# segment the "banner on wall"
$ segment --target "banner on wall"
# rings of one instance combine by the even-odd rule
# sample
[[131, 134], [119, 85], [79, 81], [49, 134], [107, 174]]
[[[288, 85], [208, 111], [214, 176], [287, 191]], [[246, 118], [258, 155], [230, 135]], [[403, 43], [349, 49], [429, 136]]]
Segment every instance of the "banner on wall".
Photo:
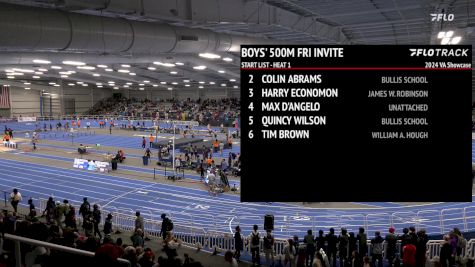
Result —
[[36, 122], [37, 118], [36, 120], [36, 117], [18, 117], [18, 122]]
[[107, 162], [96, 161], [84, 159], [81, 159], [75, 158], [73, 166], [75, 168], [87, 170], [92, 171], [107, 172], [109, 169], [109, 165], [111, 165]]

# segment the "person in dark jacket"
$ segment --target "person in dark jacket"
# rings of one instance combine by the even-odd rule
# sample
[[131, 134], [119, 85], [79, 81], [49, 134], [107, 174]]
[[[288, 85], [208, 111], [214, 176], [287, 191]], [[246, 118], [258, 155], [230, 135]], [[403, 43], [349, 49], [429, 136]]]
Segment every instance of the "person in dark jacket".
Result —
[[440, 266], [443, 267], [450, 267], [455, 265], [455, 261], [453, 251], [450, 244], [450, 237], [447, 235], [444, 236], [444, 241], [442, 244], [440, 251]]
[[[403, 228], [403, 236], [402, 234], [399, 238], [401, 242], [401, 249], [408, 244], [412, 243], [412, 237], [409, 233], [409, 229], [407, 228]], [[403, 258], [403, 254], [404, 254], [402, 249], [401, 250], [401, 258]]]
[[94, 204], [93, 207], [92, 218], [93, 216], [93, 225], [94, 231], [93, 233], [94, 237], [98, 234], [100, 239], [102, 239], [102, 236], [99, 229], [99, 225], [101, 221], [101, 213], [99, 209], [97, 204]]
[[166, 214], [162, 214], [161, 216], [162, 220], [161, 230], [160, 232], [160, 236], [162, 236], [163, 240], [165, 240], [168, 234], [171, 230], [171, 223], [170, 219], [166, 217]]
[[418, 237], [416, 232], [415, 227], [411, 226], [410, 228], [409, 226], [409, 234], [411, 238], [410, 240], [411, 244], [414, 244], [412, 245], [416, 246]]
[[350, 232], [349, 235], [348, 251], [348, 255], [349, 257], [353, 255], [353, 252], [357, 250], [357, 241], [354, 232]]
[[372, 247], [371, 256], [372, 262], [372, 266], [375, 267], [376, 259], [378, 262], [378, 267], [383, 267], [383, 262], [382, 258], [383, 250], [383, 239], [380, 235], [380, 233], [381, 232], [377, 231], [375, 233], [375, 239], [374, 237], [371, 241]]
[[429, 239], [424, 229], [421, 229], [417, 234], [416, 253], [416, 267], [424, 267], [426, 262], [426, 254], [427, 248], [426, 246]]
[[344, 265], [347, 263], [348, 257], [348, 251], [349, 237], [346, 229], [345, 228], [341, 228], [341, 232], [338, 238], [338, 246], [340, 265], [338, 266], [342, 267], [347, 265]]
[[235, 231], [234, 239], [235, 243], [234, 242], [235, 249], [234, 258], [239, 262], [240, 262], [240, 258], [241, 252], [243, 249], [243, 241], [241, 233], [241, 230], [239, 226], [236, 226]]
[[316, 237], [317, 251], [321, 251], [319, 250], [322, 249], [326, 252], [325, 239], [324, 232], [323, 230], [319, 230], [319, 234], [317, 238]]
[[104, 223], [104, 227], [103, 231], [105, 235], [108, 235], [112, 233], [112, 214], [109, 213], [106, 218], [106, 219]]
[[392, 267], [393, 266], [396, 255], [397, 249], [397, 243], [398, 237], [394, 234], [395, 230], [393, 227], [390, 227], [389, 229], [389, 233], [385, 236], [385, 240], [387, 244], [386, 255], [386, 259], [388, 260], [389, 266], [390, 267]]
[[307, 235], [305, 236], [303, 241], [306, 245], [306, 256], [305, 265], [308, 266], [312, 265], [315, 253], [316, 248], [315, 243], [315, 239], [313, 235], [312, 230], [308, 230], [307, 233]]
[[335, 234], [334, 232], [334, 228], [330, 228], [330, 232], [326, 235], [327, 247], [327, 256], [332, 259], [330, 263], [333, 262], [333, 267], [336, 267], [336, 260], [337, 246], [338, 238]]
[[367, 250], [368, 248], [367, 243], [367, 239], [368, 239], [364, 228], [360, 227], [359, 229], [359, 233], [358, 233], [356, 238], [358, 242], [358, 253], [360, 258], [361, 264], [362, 266], [363, 264], [363, 258], [368, 255]]
[[87, 198], [85, 196], [83, 199], [83, 203], [81, 205], [79, 209], [79, 215], [81, 215], [84, 222], [85, 217], [89, 212], [90, 214], [90, 203], [89, 203]]

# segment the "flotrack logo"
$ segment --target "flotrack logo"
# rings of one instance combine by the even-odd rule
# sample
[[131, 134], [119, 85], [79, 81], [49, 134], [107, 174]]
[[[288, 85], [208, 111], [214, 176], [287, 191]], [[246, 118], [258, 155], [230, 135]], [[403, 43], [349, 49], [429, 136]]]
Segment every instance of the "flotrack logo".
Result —
[[468, 55], [468, 50], [470, 49], [445, 49], [441, 48], [433, 49], [426, 49], [418, 48], [420, 49], [410, 48], [410, 56], [413, 57], [417, 57], [421, 56], [428, 57], [467, 57]]
[[454, 19], [454, 14], [446, 14], [442, 13], [440, 14], [430, 14], [431, 18], [432, 17], [431, 21], [453, 21]]

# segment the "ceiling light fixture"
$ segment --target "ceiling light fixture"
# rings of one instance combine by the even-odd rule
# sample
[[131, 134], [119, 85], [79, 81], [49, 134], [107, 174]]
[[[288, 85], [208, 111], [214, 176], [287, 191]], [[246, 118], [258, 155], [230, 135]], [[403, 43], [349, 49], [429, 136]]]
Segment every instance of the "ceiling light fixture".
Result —
[[185, 87], [190, 87], [190, 84], [186, 84]]
[[145, 89], [142, 87], [140, 87], [139, 90], [143, 91]]
[[222, 82], [221, 86], [224, 87], [227, 85], [223, 83]]
[[25, 73], [34, 73], [34, 70], [24, 69], [17, 68], [13, 68], [13, 70], [18, 72]]
[[175, 75], [179, 72], [173, 71], [171, 71], [170, 74]]
[[204, 87], [202, 86], [197, 87], [200, 89], [201, 89]]
[[172, 82], [172, 85], [177, 85], [179, 83], [176, 82]]
[[205, 70], [207, 67], [203, 65], [198, 65], [200, 66], [194, 66], [193, 69], [198, 70]]
[[133, 72], [129, 73], [129, 75], [134, 76], [136, 76], [136, 73], [131, 73]]
[[110, 72], [114, 71], [112, 70], [114, 69], [106, 68], [105, 71]]
[[210, 85], [214, 85], [216, 83], [214, 82], [209, 82]]
[[227, 62], [231, 62], [234, 60], [232, 58], [226, 57], [222, 59]]
[[62, 69], [62, 67], [58, 66], [51, 66], [51, 69]]
[[227, 73], [223, 70], [219, 70], [218, 72], [222, 74]]
[[218, 59], [222, 57], [220, 56], [215, 54], [209, 53], [199, 53], [199, 56], [204, 58], [213, 59]]
[[175, 62], [175, 65], [183, 66], [184, 64], [185, 63], [179, 62]]
[[126, 85], [132, 85], [134, 83], [128, 82], [127, 81]]
[[119, 69], [118, 72], [123, 73], [130, 73], [130, 71], [128, 70], [123, 69]]
[[49, 82], [50, 85], [55, 85], [57, 83], [53, 82]]
[[27, 87], [23, 88], [26, 90], [30, 90], [32, 88]]
[[236, 82], [236, 80], [235, 79], [231, 79], [228, 81], [232, 82]]
[[156, 84], [151, 85], [154, 87], [158, 87], [158, 85]]
[[156, 70], [156, 68], [154, 67], [148, 67], [149, 70]]
[[41, 76], [32, 76], [32, 78], [37, 79], [41, 78], [39, 77]]
[[49, 70], [42, 68], [37, 69], [42, 72], [46, 72]]
[[127, 64], [122, 64], [121, 66], [125, 68], [130, 68], [131, 66]]
[[97, 88], [103, 88], [103, 86], [102, 85], [98, 85]]
[[174, 89], [170, 87], [168, 88], [167, 89], [167, 90], [172, 91]]
[[96, 68], [92, 66], [79, 66], [76, 68], [80, 69], [89, 70], [93, 70]]
[[145, 86], [145, 84], [141, 83], [140, 82], [139, 86]]
[[34, 72], [35, 74], [40, 75], [45, 74], [42, 72]]
[[92, 75], [95, 77], [100, 77], [102, 75], [95, 73]]
[[66, 61], [61, 62], [66, 65], [81, 66], [83, 66], [87, 64], [83, 62], [75, 61], [68, 60]]
[[85, 82], [79, 81], [75, 82], [78, 84], [83, 84]]
[[146, 80], [142, 81], [145, 83], [150, 83], [150, 81]]
[[97, 65], [97, 67], [102, 68], [109, 68], [107, 67], [109, 66], [105, 65], [99, 64], [101, 65]]
[[74, 83], [70, 83], [67, 85], [71, 86], [75, 86], [75, 84]]
[[459, 44], [462, 39], [462, 37], [460, 36], [454, 36], [454, 31], [450, 31], [444, 32], [442, 31], [438, 33], [438, 39], [441, 39], [441, 44], [444, 45]]
[[32, 84], [28, 82], [24, 82], [24, 85], [29, 85]]
[[205, 84], [205, 82], [203, 81], [199, 81], [199, 84]]
[[42, 64], [51, 64], [51, 61], [40, 59], [36, 59], [32, 61], [35, 63]]
[[14, 76], [7, 76], [8, 79], [14, 79], [16, 77]]
[[164, 85], [167, 84], [167, 83], [163, 81], [159, 83], [162, 84]]
[[52, 86], [56, 87], [59, 87], [61, 85], [58, 84], [56, 84]]
[[64, 78], [68, 78], [70, 76], [66, 75], [62, 75], [59, 77]]
[[113, 87], [113, 89], [118, 90], [120, 88], [118, 87]]
[[129, 88], [129, 85], [123, 85], [124, 88]]
[[239, 87], [237, 86], [233, 86], [234, 89], [237, 89]]

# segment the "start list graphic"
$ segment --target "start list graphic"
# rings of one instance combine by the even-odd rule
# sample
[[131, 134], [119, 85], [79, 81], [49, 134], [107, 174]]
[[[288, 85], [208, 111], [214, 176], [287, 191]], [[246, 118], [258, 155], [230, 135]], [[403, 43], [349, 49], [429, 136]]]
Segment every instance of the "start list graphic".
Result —
[[[241, 46], [242, 149], [242, 201], [291, 201], [314, 202], [344, 201], [471, 201], [471, 100], [472, 46], [312, 46], [245, 46]], [[450, 192], [447, 188], [448, 182], [459, 184], [460, 191]]]

